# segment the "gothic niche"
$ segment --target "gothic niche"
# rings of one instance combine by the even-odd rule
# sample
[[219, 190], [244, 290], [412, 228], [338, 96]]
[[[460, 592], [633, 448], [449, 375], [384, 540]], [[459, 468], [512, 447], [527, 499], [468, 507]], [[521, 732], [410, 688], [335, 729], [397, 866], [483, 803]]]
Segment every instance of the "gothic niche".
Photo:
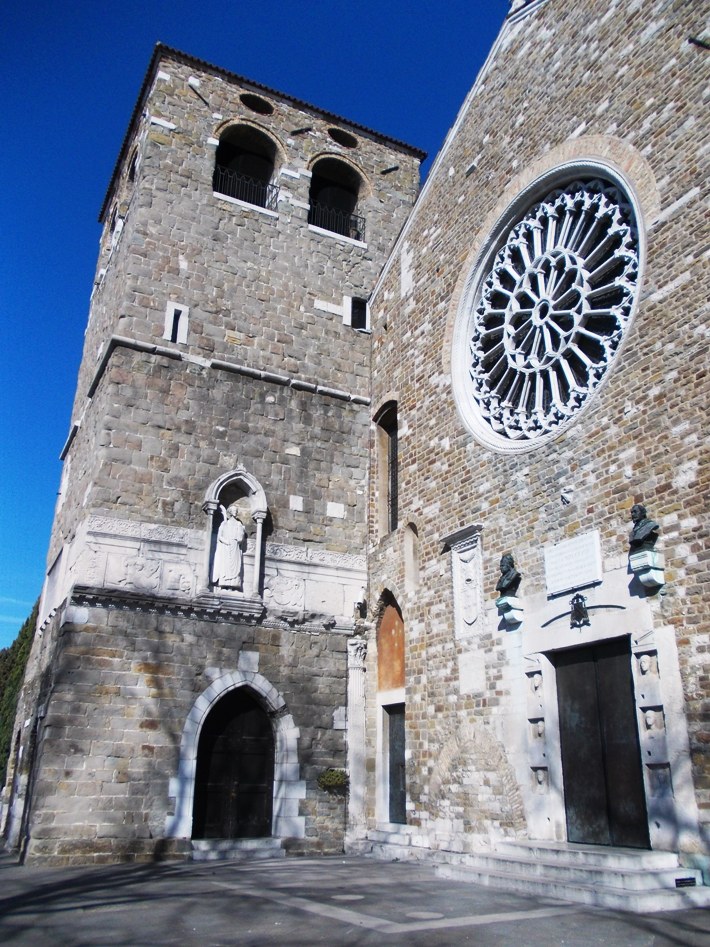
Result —
[[243, 468], [239, 467], [221, 477], [210, 486], [202, 509], [208, 517], [208, 540], [206, 544], [206, 588], [217, 594], [227, 594], [248, 597], [262, 597], [261, 580], [264, 542], [263, 527], [268, 511], [264, 492], [258, 481]]

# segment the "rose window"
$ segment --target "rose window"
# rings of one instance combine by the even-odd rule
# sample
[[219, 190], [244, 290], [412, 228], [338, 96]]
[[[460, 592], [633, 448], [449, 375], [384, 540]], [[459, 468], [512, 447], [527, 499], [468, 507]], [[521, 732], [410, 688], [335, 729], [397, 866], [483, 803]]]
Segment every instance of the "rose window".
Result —
[[588, 180], [557, 189], [533, 206], [507, 233], [488, 264], [467, 324], [466, 386], [483, 423], [500, 439], [528, 442], [554, 432], [583, 407], [608, 371], [630, 319], [638, 281], [638, 241], [632, 207], [620, 189], [603, 180]]

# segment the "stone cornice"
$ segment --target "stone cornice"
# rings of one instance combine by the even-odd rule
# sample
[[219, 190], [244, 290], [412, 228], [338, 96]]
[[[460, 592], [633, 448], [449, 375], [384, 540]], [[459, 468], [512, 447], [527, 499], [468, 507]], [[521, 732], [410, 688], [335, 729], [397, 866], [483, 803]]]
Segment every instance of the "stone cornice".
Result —
[[346, 621], [329, 616], [309, 614], [299, 611], [267, 609], [260, 597], [246, 597], [218, 596], [208, 592], [203, 593], [192, 599], [176, 598], [125, 590], [100, 588], [75, 584], [65, 602], [62, 623], [76, 620], [74, 608], [94, 608], [166, 615], [179, 618], [219, 623], [250, 624], [276, 630], [285, 630], [315, 634], [330, 633], [352, 635], [355, 630], [355, 621]]
[[67, 602], [67, 606], [89, 607], [161, 614], [213, 622], [257, 623], [266, 612], [262, 599], [253, 597], [235, 598], [225, 598], [206, 594], [195, 599], [171, 598], [125, 590], [99, 588], [77, 585], [71, 590]]

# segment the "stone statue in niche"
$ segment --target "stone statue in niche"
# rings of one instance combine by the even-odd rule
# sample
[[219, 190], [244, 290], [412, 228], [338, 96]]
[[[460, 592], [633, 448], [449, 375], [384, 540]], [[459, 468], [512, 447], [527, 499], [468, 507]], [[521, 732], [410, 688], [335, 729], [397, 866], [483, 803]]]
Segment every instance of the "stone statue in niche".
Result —
[[500, 597], [516, 596], [522, 578], [519, 572], [515, 568], [513, 554], [507, 553], [502, 556], [500, 563], [500, 567], [501, 575], [496, 585], [496, 589], [499, 593]]
[[218, 529], [217, 540], [212, 569], [212, 582], [221, 588], [241, 591], [243, 583], [243, 555], [247, 536], [246, 529], [237, 515], [238, 509], [237, 503], [233, 503], [226, 509], [220, 504], [223, 519]]
[[635, 553], [653, 549], [658, 538], [658, 533], [660, 528], [659, 524], [651, 520], [647, 516], [647, 509], [641, 504], [634, 504], [631, 510], [631, 518], [634, 525], [629, 536], [630, 552]]
[[650, 654], [645, 653], [640, 656], [639, 661], [639, 669], [642, 676], [652, 674], [653, 670], [653, 665], [652, 660]]
[[537, 672], [532, 675], [531, 680], [531, 686], [533, 693], [537, 695], [540, 694], [542, 685], [542, 674], [539, 672]]

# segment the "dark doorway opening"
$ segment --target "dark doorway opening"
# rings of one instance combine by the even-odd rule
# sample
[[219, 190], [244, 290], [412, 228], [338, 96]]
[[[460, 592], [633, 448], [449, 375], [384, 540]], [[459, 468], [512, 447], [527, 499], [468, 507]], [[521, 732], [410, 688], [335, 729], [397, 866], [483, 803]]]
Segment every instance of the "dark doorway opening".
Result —
[[193, 823], [193, 838], [204, 839], [258, 838], [271, 835], [273, 801], [274, 762], [274, 737], [269, 717], [257, 702], [243, 687], [226, 694], [209, 714], [202, 729], [198, 746]]
[[556, 668], [561, 750], [568, 838], [571, 842], [645, 848], [650, 848], [631, 666], [630, 642], [628, 637], [549, 655]]
[[384, 707], [388, 729], [389, 819], [390, 823], [406, 824], [406, 791], [405, 768], [405, 704], [397, 704]]

